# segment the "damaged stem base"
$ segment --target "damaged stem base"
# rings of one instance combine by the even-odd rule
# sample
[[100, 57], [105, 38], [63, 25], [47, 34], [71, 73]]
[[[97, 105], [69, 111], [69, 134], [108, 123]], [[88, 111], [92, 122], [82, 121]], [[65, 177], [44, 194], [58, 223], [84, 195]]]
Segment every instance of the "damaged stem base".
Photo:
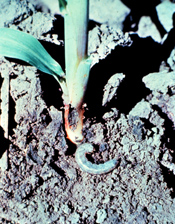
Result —
[[65, 129], [67, 134], [67, 138], [72, 142], [77, 145], [81, 143], [83, 139], [84, 138], [82, 134], [83, 124], [83, 119], [84, 109], [81, 107], [75, 108], [71, 108], [70, 105], [65, 105], [65, 112], [64, 116], [65, 122]]

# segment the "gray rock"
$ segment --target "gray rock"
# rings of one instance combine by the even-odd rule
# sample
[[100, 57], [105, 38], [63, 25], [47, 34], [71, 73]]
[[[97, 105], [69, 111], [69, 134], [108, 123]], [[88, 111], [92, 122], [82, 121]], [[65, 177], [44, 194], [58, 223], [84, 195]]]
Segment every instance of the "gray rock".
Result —
[[106, 209], [99, 209], [97, 212], [97, 216], [96, 223], [103, 223], [107, 216], [107, 214], [105, 210]]

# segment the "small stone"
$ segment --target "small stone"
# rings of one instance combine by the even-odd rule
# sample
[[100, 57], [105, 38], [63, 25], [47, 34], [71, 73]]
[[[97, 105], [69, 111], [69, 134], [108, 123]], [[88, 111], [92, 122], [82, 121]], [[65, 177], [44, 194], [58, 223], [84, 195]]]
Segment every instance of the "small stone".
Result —
[[153, 126], [152, 131], [157, 134], [158, 132], [158, 130], [155, 126], [154, 128]]
[[100, 143], [99, 150], [101, 152], [103, 152], [109, 148], [107, 144], [108, 143], [102, 143], [101, 145]]
[[71, 224], [77, 224], [79, 222], [80, 216], [79, 214], [75, 212], [76, 213], [74, 213], [69, 216], [69, 220], [71, 221]]
[[110, 102], [113, 97], [117, 94], [116, 92], [120, 84], [125, 77], [126, 76], [122, 73], [117, 73], [114, 75], [109, 79], [107, 84], [105, 85], [104, 90], [104, 94], [103, 98], [102, 103], [103, 106], [107, 104], [109, 102]]
[[67, 206], [69, 205], [64, 205], [64, 209], [63, 209], [65, 214], [70, 214], [71, 213], [71, 209]]
[[72, 169], [67, 169], [66, 171], [67, 175], [70, 179], [71, 180], [75, 180], [77, 178], [77, 174], [75, 169], [71, 168]]
[[103, 223], [107, 216], [107, 214], [105, 210], [106, 209], [99, 209], [97, 212], [97, 216], [96, 223]]
[[139, 117], [148, 119], [150, 114], [152, 110], [151, 105], [147, 102], [143, 100], [141, 102], [137, 103], [135, 107], [130, 111], [129, 115], [135, 116], [139, 116]]
[[103, 201], [103, 204], [109, 204], [110, 202], [110, 197], [108, 196], [107, 195]]
[[59, 223], [65, 223], [65, 217], [63, 216], [62, 215], [59, 219]]
[[132, 150], [135, 150], [139, 148], [139, 145], [137, 144], [135, 144], [132, 146]]

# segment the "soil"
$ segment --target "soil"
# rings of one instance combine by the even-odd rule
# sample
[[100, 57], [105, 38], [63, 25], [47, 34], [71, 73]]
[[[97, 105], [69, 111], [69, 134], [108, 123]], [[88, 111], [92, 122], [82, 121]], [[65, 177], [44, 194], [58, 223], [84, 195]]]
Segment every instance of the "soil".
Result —
[[[116, 157], [119, 161], [117, 168], [107, 174], [99, 175], [92, 175], [82, 171], [75, 161], [76, 146], [68, 141], [64, 130], [62, 93], [59, 85], [54, 78], [19, 60], [1, 57], [0, 62], [1, 86], [8, 75], [10, 79], [9, 120], [9, 141], [4, 136], [4, 131], [0, 126], [1, 155], [8, 145], [9, 168], [4, 172], [0, 169], [0, 223], [23, 224], [50, 224], [75, 224], [82, 223], [93, 224], [97, 223], [110, 224], [124, 223], [129, 224], [154, 224], [175, 223], [175, 143], [174, 139], [175, 131], [175, 57], [173, 36], [175, 32], [172, 23], [172, 11], [167, 27], [162, 21], [166, 20], [166, 10], [159, 10], [165, 14], [158, 14], [164, 27], [168, 33], [164, 42], [157, 42], [154, 33], [155, 29], [160, 39], [160, 34], [155, 25], [148, 20], [148, 26], [145, 34], [140, 30], [145, 20], [140, 21], [138, 32], [121, 32], [123, 22], [130, 10], [120, 2], [120, 19], [117, 26], [113, 17], [106, 12], [103, 17], [104, 21], [99, 21], [99, 10], [95, 10], [95, 3], [98, 2], [99, 8], [105, 11], [106, 5], [103, 1], [94, 1], [90, 4], [94, 14], [90, 14], [93, 19], [89, 26], [89, 54], [93, 59], [90, 77], [85, 98], [86, 107], [83, 132], [85, 137], [84, 142], [92, 143], [96, 151], [87, 157], [92, 163], [101, 163]], [[45, 5], [26, 0], [22, 1], [15, 0], [11, 1], [4, 0], [0, 4], [2, 18], [0, 22], [0, 26], [8, 27], [30, 33], [40, 40], [49, 53], [64, 67], [63, 18], [59, 15], [54, 15], [52, 9]], [[111, 4], [118, 6], [116, 2], [111, 0], [108, 5], [112, 9]], [[164, 0], [158, 7], [163, 7]], [[172, 8], [174, 7], [174, 3], [170, 3]], [[2, 99], [3, 104], [6, 98]], [[150, 36], [146, 35], [147, 31]]]

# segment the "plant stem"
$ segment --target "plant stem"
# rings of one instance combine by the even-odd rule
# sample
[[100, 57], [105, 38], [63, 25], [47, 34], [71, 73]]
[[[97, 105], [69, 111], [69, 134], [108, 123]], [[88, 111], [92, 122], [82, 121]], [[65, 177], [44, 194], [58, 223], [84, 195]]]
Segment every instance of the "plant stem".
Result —
[[71, 104], [74, 100], [72, 96], [74, 89], [73, 85], [76, 83], [74, 82], [78, 67], [81, 61], [87, 58], [87, 54], [88, 32], [87, 27], [88, 29], [89, 11], [89, 0], [69, 0], [66, 9], [67, 12], [64, 17], [65, 23], [64, 27], [65, 31], [65, 53], [66, 75], [66, 80], [69, 92], [70, 102]]
[[73, 143], [78, 144], [83, 140], [82, 130], [83, 126], [83, 114], [84, 110], [82, 106], [85, 92], [89, 75], [91, 60], [89, 60], [87, 54], [88, 32], [89, 8], [89, 0], [68, 0], [66, 7], [66, 12], [64, 16], [65, 24], [65, 52], [66, 74], [66, 81], [68, 90], [69, 102], [65, 104], [65, 127], [67, 134], [67, 136]]

